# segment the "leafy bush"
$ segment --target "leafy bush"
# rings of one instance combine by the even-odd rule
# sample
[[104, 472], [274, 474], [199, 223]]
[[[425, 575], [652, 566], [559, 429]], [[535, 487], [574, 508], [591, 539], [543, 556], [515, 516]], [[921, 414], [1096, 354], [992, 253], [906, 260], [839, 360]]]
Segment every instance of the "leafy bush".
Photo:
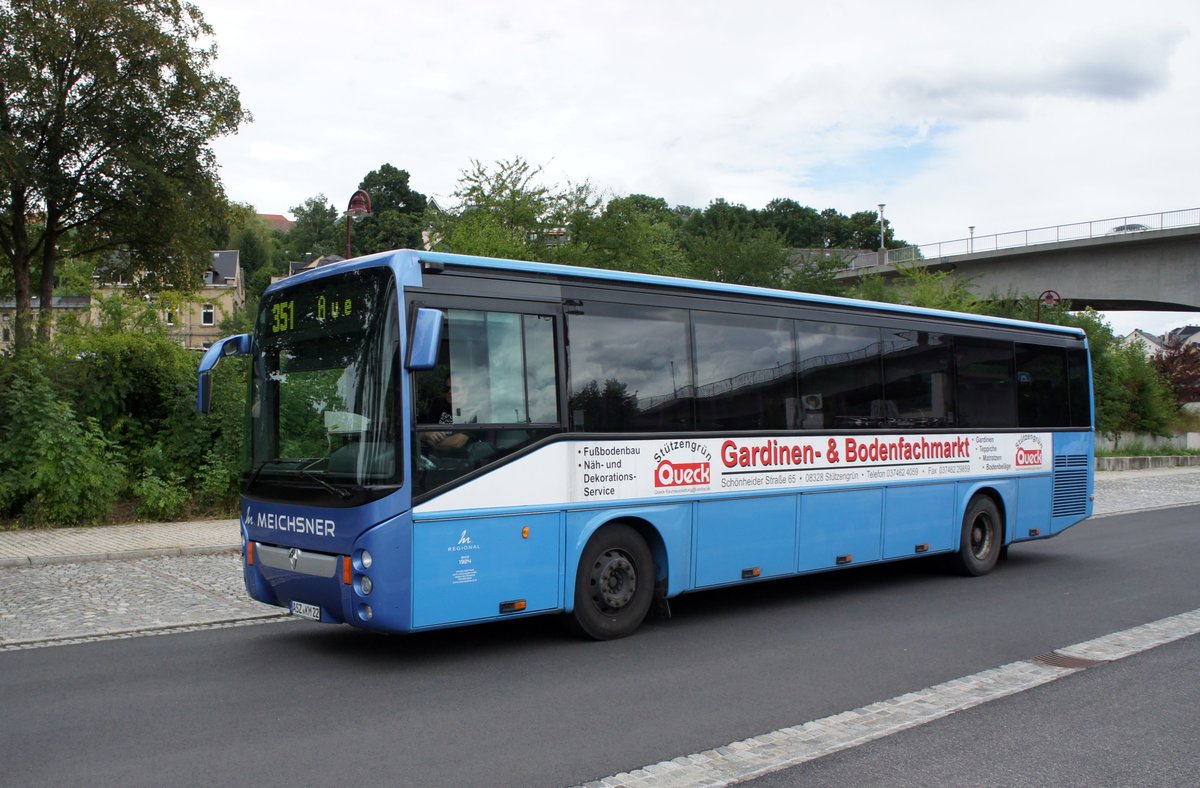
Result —
[[226, 359], [216, 371], [212, 414], [196, 413], [196, 371], [201, 354], [181, 347], [165, 335], [152, 309], [132, 299], [102, 299], [101, 327], [61, 326], [52, 343], [22, 352], [22, 358], [0, 357], [0, 518], [16, 518], [27, 524], [74, 524], [109, 519], [115, 501], [137, 497], [137, 516], [166, 520], [198, 507], [209, 513], [229, 514], [235, 510], [243, 455], [247, 363], [242, 359]]
[[0, 514], [26, 521], [65, 525], [95, 522], [110, 517], [113, 504], [124, 491], [125, 470], [118, 450], [104, 435], [95, 419], [78, 419], [69, 403], [59, 397], [38, 360], [27, 360], [6, 365], [0, 389]]
[[173, 475], [167, 480], [162, 479], [150, 471], [145, 471], [134, 487], [133, 492], [140, 499], [134, 513], [139, 517], [158, 520], [168, 520], [178, 517], [189, 502], [190, 494], [183, 486], [181, 477]]
[[204, 416], [196, 412], [196, 373], [201, 354], [178, 345], [158, 327], [133, 319], [110, 303], [99, 331], [65, 337], [56, 354], [57, 378], [62, 389], [70, 394], [80, 415], [96, 418], [107, 435], [120, 445], [129, 462], [130, 476], [148, 485], [153, 497], [160, 484], [185, 490], [199, 487], [196, 503], [209, 510], [223, 513], [233, 509], [242, 459], [247, 366], [244, 359], [226, 359], [214, 373], [213, 412]]

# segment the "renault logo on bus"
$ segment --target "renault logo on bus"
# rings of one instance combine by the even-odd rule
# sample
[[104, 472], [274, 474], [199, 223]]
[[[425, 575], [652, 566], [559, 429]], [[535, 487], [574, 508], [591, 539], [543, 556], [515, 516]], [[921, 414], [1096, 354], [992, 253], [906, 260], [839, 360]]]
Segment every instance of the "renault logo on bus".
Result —
[[1040, 439], [1034, 435], [1024, 435], [1018, 440], [1015, 450], [1015, 458], [1014, 463], [1016, 467], [1041, 467], [1043, 463], [1043, 447]]
[[665, 443], [654, 455], [657, 465], [654, 472], [654, 485], [658, 489], [705, 486], [711, 485], [711, 454], [705, 445], [697, 441], [682, 440]]

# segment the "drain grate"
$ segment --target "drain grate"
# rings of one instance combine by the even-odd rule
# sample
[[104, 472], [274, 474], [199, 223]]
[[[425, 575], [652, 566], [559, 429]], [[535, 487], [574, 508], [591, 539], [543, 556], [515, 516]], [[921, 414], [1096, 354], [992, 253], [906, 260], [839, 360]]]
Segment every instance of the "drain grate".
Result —
[[1029, 661], [1049, 666], [1071, 669], [1085, 669], [1105, 662], [1108, 660], [1098, 660], [1071, 656], [1053, 651], [1033, 658]]

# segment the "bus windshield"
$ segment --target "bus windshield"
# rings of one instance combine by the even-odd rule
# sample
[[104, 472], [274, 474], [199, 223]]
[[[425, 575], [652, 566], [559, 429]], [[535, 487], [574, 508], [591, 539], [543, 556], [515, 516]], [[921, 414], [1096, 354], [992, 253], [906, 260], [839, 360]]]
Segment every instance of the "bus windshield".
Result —
[[250, 447], [244, 482], [247, 493], [273, 498], [272, 488], [279, 487], [277, 495], [295, 500], [298, 488], [309, 488], [310, 503], [351, 504], [388, 492], [401, 482], [401, 463], [397, 463], [397, 398], [399, 330], [398, 305], [392, 273], [387, 268], [369, 268], [317, 280], [271, 293], [263, 298], [255, 330], [250, 415]]

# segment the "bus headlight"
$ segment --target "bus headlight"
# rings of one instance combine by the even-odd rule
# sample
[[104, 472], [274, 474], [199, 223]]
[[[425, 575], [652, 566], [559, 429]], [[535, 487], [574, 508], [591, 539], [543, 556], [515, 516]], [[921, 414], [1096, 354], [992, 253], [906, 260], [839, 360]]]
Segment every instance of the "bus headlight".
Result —
[[370, 569], [373, 564], [373, 558], [369, 551], [364, 549], [360, 553], [359, 560], [363, 569]]
[[373, 616], [373, 611], [370, 605], [363, 604], [358, 607], [358, 614], [361, 619], [368, 622]]
[[360, 579], [360, 590], [362, 595], [366, 595], [370, 594], [373, 588], [373, 583], [369, 577], [364, 575]]

